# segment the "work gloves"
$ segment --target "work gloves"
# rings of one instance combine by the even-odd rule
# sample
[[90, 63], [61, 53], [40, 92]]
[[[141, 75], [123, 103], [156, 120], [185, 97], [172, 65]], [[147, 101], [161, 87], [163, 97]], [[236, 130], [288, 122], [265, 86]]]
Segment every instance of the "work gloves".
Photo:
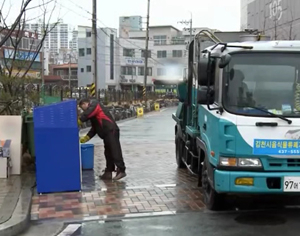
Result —
[[82, 124], [81, 120], [78, 118], [78, 126], [80, 127]]
[[86, 135], [87, 136], [80, 137], [80, 143], [85, 143], [89, 141], [90, 139], [90, 137]]

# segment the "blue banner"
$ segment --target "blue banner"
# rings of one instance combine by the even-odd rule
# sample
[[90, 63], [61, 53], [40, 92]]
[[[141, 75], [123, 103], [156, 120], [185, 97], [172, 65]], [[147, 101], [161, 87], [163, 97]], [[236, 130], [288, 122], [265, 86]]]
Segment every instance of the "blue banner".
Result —
[[18, 60], [22, 60], [31, 61], [36, 57], [34, 61], [40, 62], [40, 54], [36, 52], [24, 51], [19, 50], [15, 52], [14, 50], [10, 49], [4, 49], [4, 57], [8, 59], [13, 59], [14, 57], [14, 52], [15, 54], [15, 59]]
[[255, 139], [254, 141], [253, 150], [253, 154], [268, 155], [300, 155], [300, 140], [284, 140], [264, 139]]

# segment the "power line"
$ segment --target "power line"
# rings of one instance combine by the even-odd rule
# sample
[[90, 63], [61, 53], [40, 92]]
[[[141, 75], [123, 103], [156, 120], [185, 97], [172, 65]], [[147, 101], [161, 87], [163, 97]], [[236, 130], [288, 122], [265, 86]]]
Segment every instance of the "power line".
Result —
[[[79, 14], [73, 10], [67, 7], [66, 7], [60, 3], [57, 3], [62, 6], [61, 7], [65, 8], [74, 13], [86, 19], [88, 19], [87, 17], [80, 14]], [[144, 48], [140, 47], [137, 45], [128, 40], [129, 39], [121, 38], [125, 40], [139, 49], [145, 50]], [[100, 28], [99, 28], [106, 36], [110, 38], [110, 36], [104, 29]], [[126, 49], [126, 47], [122, 46], [119, 42], [114, 39], [113, 41], [122, 48]], [[159, 64], [164, 65], [164, 64], [158, 61], [151, 57], [150, 59], [157, 62]], [[98, 21], [106, 27], [106, 28], [110, 29], [112, 28], [110, 28], [105, 25], [104, 25], [102, 21], [99, 21], [99, 19], [96, 20]], [[90, 14], [90, 12], [86, 10], [81, 7], [78, 8], [85, 10], [83, 11], [85, 11]], [[78, 7], [77, 4], [76, 4], [69, 0], [72, 3]], [[158, 55], [154, 53], [153, 53], [153, 55]], [[99, 37], [98, 38], [103, 42]]]
[[[92, 15], [92, 13], [82, 7], [75, 3], [71, 0], [67, 0], [77, 7], [89, 14]], [[133, 45], [140, 49], [146, 50], [145, 49], [135, 44], [129, 40], [125, 38], [119, 37], [119, 38], [123, 39]], [[111, 27], [109, 27], [102, 22], [102, 21], [98, 19], [96, 20], [100, 22], [98, 23], [101, 23], [104, 27], [109, 28]], [[106, 33], [101, 27], [100, 29], [105, 33]], [[155, 53], [152, 54], [156, 55]]]

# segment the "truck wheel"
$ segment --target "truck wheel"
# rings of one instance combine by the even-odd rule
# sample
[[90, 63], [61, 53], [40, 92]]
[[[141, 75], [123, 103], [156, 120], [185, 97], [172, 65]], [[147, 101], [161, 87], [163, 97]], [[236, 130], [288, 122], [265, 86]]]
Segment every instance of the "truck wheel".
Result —
[[183, 155], [183, 141], [177, 136], [176, 135], [175, 142], [175, 146], [176, 156], [176, 160], [178, 168], [184, 168], [186, 167], [182, 159]]
[[207, 160], [205, 160], [203, 161], [202, 172], [202, 188], [204, 200], [205, 206], [206, 204], [207, 209], [211, 210], [216, 211], [223, 209], [224, 205], [224, 196], [223, 194], [219, 194], [214, 190], [209, 181], [208, 177]]

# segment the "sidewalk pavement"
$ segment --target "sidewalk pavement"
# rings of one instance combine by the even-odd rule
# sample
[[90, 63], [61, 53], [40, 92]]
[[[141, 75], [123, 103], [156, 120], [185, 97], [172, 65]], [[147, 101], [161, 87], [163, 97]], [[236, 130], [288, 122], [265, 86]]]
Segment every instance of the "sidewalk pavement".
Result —
[[30, 213], [32, 193], [31, 188], [34, 184], [35, 180], [33, 175], [28, 173], [21, 176], [12, 176], [8, 179], [0, 179], [0, 236], [9, 236], [16, 235], [26, 229], [30, 220], [29, 213]]
[[155, 215], [175, 214], [179, 212], [194, 211], [202, 210], [204, 207], [200, 190], [197, 186], [197, 179], [186, 170], [178, 170], [175, 159], [174, 130], [174, 123], [171, 116], [175, 109], [171, 108], [161, 112], [153, 113], [141, 118], [136, 119], [120, 124], [121, 134], [121, 140], [124, 158], [127, 168], [127, 177], [118, 182], [106, 181], [100, 181], [99, 176], [105, 167], [104, 151], [102, 142], [98, 137], [92, 140], [95, 145], [94, 171], [83, 171], [83, 175], [82, 192], [46, 194], [41, 196], [35, 194], [32, 201], [31, 220], [61, 221], [70, 222], [94, 220], [106, 218], [113, 218], [136, 217]]
[[[16, 235], [25, 230], [29, 227], [30, 220], [31, 206], [33, 191], [32, 187], [35, 183], [35, 175], [27, 173], [20, 176], [12, 176], [8, 179], [0, 179], [0, 236], [9, 236]], [[118, 124], [123, 124], [121, 123], [137, 118], [135, 117], [120, 121], [119, 120]], [[81, 135], [85, 134], [89, 128], [80, 131]], [[35, 205], [33, 205], [33, 213], [35, 213]], [[34, 214], [32, 218], [36, 218]], [[43, 211], [43, 208], [40, 209]], [[67, 195], [71, 193], [65, 194]]]

